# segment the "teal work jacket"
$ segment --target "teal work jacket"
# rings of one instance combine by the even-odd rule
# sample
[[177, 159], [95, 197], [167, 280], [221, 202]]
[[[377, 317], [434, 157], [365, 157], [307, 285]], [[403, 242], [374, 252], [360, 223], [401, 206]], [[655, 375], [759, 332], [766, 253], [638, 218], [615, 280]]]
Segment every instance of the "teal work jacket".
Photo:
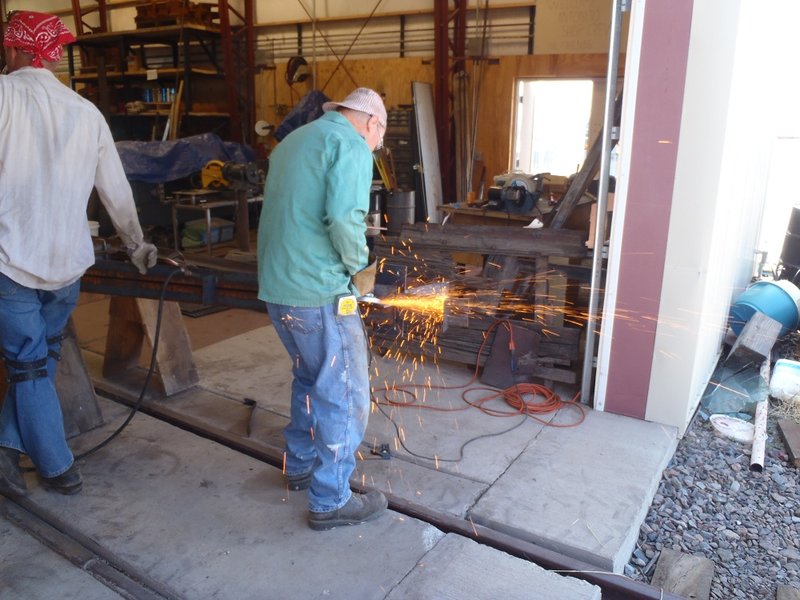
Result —
[[263, 205], [258, 230], [258, 253], [259, 299], [270, 303], [307, 307], [321, 306], [332, 303], [340, 296], [351, 292], [351, 276], [366, 266], [368, 261], [365, 218], [369, 208], [369, 195], [373, 170], [372, 154], [366, 142], [347, 119], [337, 112], [328, 112], [318, 119], [295, 130], [280, 142], [270, 155]]

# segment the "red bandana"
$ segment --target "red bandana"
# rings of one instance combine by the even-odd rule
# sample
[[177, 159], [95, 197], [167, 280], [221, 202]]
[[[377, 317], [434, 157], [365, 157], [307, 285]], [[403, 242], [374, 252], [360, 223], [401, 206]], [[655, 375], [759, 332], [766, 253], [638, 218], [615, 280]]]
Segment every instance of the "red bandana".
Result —
[[17, 11], [11, 18], [7, 26], [4, 36], [3, 45], [9, 47], [15, 47], [26, 53], [35, 55], [32, 63], [34, 67], [42, 67], [42, 60], [53, 62], [58, 62], [63, 54], [63, 45], [74, 42], [75, 38], [58, 17], [50, 14], [28, 11]]

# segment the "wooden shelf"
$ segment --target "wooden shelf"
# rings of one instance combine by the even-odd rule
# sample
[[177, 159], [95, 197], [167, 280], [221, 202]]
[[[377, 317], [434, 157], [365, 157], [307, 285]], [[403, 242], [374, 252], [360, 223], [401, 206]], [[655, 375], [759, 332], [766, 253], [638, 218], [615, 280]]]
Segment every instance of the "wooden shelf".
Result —
[[169, 45], [164, 40], [178, 41], [184, 33], [195, 39], [200, 38], [219, 37], [220, 31], [218, 27], [212, 27], [196, 24], [184, 24], [120, 31], [103, 32], [79, 36], [77, 37], [76, 44], [82, 47], [118, 46], [121, 41], [131, 44], [154, 44]]
[[[106, 72], [106, 79], [111, 81], [116, 80], [123, 80], [127, 78], [139, 78], [146, 79], [148, 74], [148, 70], [142, 69], [140, 70], [122, 71], [114, 70]], [[159, 79], [174, 79], [175, 77], [182, 78], [185, 73], [183, 68], [166, 67], [165, 68], [149, 69], [157, 71], [158, 78], [150, 81], [156, 81]], [[189, 70], [191, 75], [212, 76], [223, 76], [220, 72], [214, 69], [193, 67]], [[96, 73], [81, 73], [72, 76], [72, 80], [76, 82], [91, 82], [96, 81], [100, 76]]]
[[[112, 118], [154, 117], [162, 117], [167, 118], [170, 110], [166, 109], [162, 111], [144, 111], [137, 113], [111, 113]], [[182, 116], [205, 118], [229, 118], [229, 113], [221, 112], [190, 112]]]

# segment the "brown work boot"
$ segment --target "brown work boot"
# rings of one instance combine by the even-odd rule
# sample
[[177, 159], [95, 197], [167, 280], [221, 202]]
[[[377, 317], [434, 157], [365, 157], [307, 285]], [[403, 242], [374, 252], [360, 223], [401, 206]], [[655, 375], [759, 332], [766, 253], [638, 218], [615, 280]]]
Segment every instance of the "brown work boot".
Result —
[[19, 451], [5, 447], [0, 447], [0, 493], [7, 494], [13, 494], [25, 496], [28, 492], [26, 484], [19, 466]]
[[339, 526], [356, 525], [375, 519], [384, 512], [388, 504], [386, 497], [380, 491], [374, 490], [363, 494], [354, 493], [345, 505], [336, 510], [325, 512], [309, 512], [308, 522], [311, 529], [316, 530], [329, 530]]
[[82, 479], [77, 464], [73, 462], [67, 471], [55, 477], [49, 478], [42, 477], [43, 484], [48, 488], [65, 495], [72, 495], [80, 492], [82, 485]]

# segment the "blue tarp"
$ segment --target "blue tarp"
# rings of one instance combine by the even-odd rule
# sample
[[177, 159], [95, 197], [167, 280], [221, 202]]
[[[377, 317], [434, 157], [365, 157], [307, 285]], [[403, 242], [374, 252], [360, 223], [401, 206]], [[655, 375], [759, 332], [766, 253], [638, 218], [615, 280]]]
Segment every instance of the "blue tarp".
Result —
[[198, 172], [211, 160], [220, 160], [224, 162], [247, 163], [255, 161], [255, 152], [248, 146], [233, 142], [224, 142], [216, 134], [207, 133], [176, 140], [147, 142], [135, 141], [115, 142], [128, 180], [150, 183], [163, 183], [186, 177]]
[[330, 100], [325, 94], [316, 90], [311, 90], [303, 97], [284, 119], [278, 127], [273, 135], [279, 142], [293, 130], [318, 118], [323, 114], [322, 105]]

